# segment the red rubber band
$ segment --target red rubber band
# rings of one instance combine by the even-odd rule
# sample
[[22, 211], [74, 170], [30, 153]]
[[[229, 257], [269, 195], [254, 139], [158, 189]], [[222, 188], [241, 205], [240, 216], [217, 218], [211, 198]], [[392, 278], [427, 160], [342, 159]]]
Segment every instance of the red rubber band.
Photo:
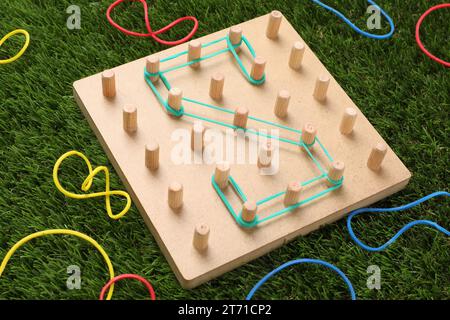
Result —
[[[111, 13], [116, 6], [127, 0], [117, 0], [108, 7], [106, 14], [108, 20], [111, 25], [123, 33], [127, 35], [135, 36], [140, 37], [150, 37], [159, 43], [166, 45], [171, 46], [177, 45], [185, 42], [193, 37], [196, 32], [198, 28], [198, 21], [195, 17], [191, 16], [182, 17], [177, 19], [166, 26], [156, 31], [152, 31], [149, 19], [148, 12], [148, 6], [145, 0], [130, 0], [133, 1], [138, 1], [142, 3], [144, 8], [144, 17], [146, 28], [149, 33], [141, 33], [128, 30], [124, 28], [115, 22], [111, 17]], [[194, 22], [193, 29], [184, 37], [182, 39], [171, 41], [163, 40], [157, 36], [171, 29], [180, 23], [187, 20], [190, 20]]]
[[415, 33], [416, 41], [419, 47], [428, 57], [437, 62], [447, 67], [450, 67], [450, 62], [447, 62], [435, 56], [428, 51], [424, 46], [420, 38], [420, 28], [422, 23], [427, 16], [432, 12], [439, 9], [446, 8], [450, 7], [450, 3], [446, 3], [448, 4], [442, 4], [434, 6], [427, 10], [419, 19], [416, 25], [416, 31]]
[[139, 281], [145, 285], [148, 290], [149, 291], [151, 300], [156, 300], [156, 298], [154, 290], [151, 284], [144, 278], [138, 275], [134, 274], [123, 274], [115, 277], [108, 282], [102, 289], [100, 295], [99, 300], [104, 300], [104, 296], [109, 287], [118, 281], [125, 279], [134, 279]]

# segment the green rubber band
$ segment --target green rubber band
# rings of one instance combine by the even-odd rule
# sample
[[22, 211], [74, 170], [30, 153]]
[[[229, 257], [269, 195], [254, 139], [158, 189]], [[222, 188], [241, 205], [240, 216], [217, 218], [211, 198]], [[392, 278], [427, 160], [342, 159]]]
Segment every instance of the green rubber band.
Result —
[[208, 118], [190, 113], [184, 113], [184, 115], [190, 117], [205, 121], [206, 122], [207, 122], [227, 127], [234, 130], [235, 129], [239, 129], [239, 128], [233, 125], [219, 121]]
[[[215, 175], [213, 175], [211, 179], [212, 184], [214, 188], [219, 195], [219, 196], [226, 207], [236, 221], [238, 220], [238, 216], [234, 210], [230, 203], [220, 188], [215, 181]], [[244, 196], [246, 195], [242, 194], [244, 198], [246, 197]]]
[[325, 174], [326, 172], [323, 168], [322, 166], [314, 156], [306, 145], [302, 142], [302, 144], [304, 148], [309, 156], [313, 161], [322, 173]]
[[320, 175], [315, 177], [311, 179], [301, 183], [302, 186], [306, 186], [321, 179], [322, 179], [327, 176], [326, 174], [322, 174]]
[[278, 193], [277, 193], [263, 199], [256, 202], [256, 203], [258, 206], [268, 202], [277, 198], [285, 194], [286, 192], [287, 191], [283, 191]]
[[[181, 56], [186, 55], [188, 54], [188, 50], [187, 50], [180, 52], [171, 56], [169, 56], [160, 60], [161, 63], [169, 61], [177, 58]], [[202, 48], [205, 48], [220, 42], [226, 40], [226, 37], [223, 37], [205, 44], [202, 44]], [[239, 45], [238, 43], [237, 45]]]
[[242, 201], [245, 202], [247, 201], [247, 198], [240, 187], [236, 182], [232, 176], [231, 177], [230, 175], [229, 180], [232, 186], [238, 194]]
[[[231, 41], [227, 35], [226, 39], [228, 46], [228, 47], [235, 58], [240, 67], [241, 70], [244, 74], [249, 82], [255, 85], [260, 85], [265, 82], [266, 76], [264, 72], [263, 77], [259, 80], [253, 79], [248, 72], [244, 66], [242, 62], [235, 49], [235, 46], [232, 45]], [[245, 36], [242, 36], [242, 41], [244, 42], [252, 56], [254, 59], [256, 56], [256, 54], [253, 48]]]
[[[265, 73], [261, 80], [256, 80], [251, 77], [234, 49], [244, 43], [253, 57], [257, 57], [255, 51], [245, 36], [243, 36], [241, 42], [233, 46], [228, 36], [203, 44], [203, 48], [213, 45], [226, 40], [228, 47], [194, 60], [167, 69], [156, 73], [149, 73], [144, 67], [144, 78], [161, 104], [168, 113], [176, 117], [186, 116], [236, 130], [241, 129], [248, 133], [277, 140], [304, 148], [311, 159], [322, 173], [320, 175], [300, 183], [303, 187], [325, 178], [333, 184], [333, 186], [295, 204], [273, 213], [266, 217], [261, 219], [256, 215], [254, 220], [250, 223], [243, 220], [241, 216], [243, 211], [236, 213], [228, 199], [214, 180], [214, 174], [212, 177], [212, 184], [217, 193], [228, 210], [234, 219], [241, 227], [248, 228], [252, 228], [261, 223], [268, 221], [291, 211], [305, 204], [315, 200], [342, 186], [343, 181], [343, 177], [338, 181], [330, 179], [320, 163], [314, 156], [309, 149], [317, 142], [324, 153], [331, 163], [333, 160], [330, 154], [317, 137], [311, 144], [306, 144], [300, 139], [297, 141], [287, 138], [272, 135], [249, 128], [241, 128], [231, 124], [191, 113], [186, 113], [183, 104], [178, 111], [170, 107], [166, 99], [163, 98], [151, 80], [151, 77], [159, 77], [168, 91], [172, 88], [165, 74], [170, 72], [230, 51], [236, 60], [242, 72], [249, 82], [255, 85], [263, 84], [266, 78]], [[299, 134], [301, 138], [302, 131], [280, 124], [270, 121], [249, 116], [248, 119], [261, 123]], [[192, 99], [184, 97], [183, 101], [211, 109], [229, 114], [234, 114], [234, 111]], [[228, 182], [235, 191], [242, 202], [246, 203], [247, 197], [239, 185], [231, 175]], [[256, 205], [261, 205], [285, 195], [286, 191], [281, 191], [258, 201]], [[161, 60], [161, 62], [169, 61], [181, 56], [186, 55], [189, 51], [184, 51], [168, 57]]]
[[315, 137], [312, 143], [309, 144], [305, 143], [302, 139], [301, 143], [308, 148], [312, 147], [315, 143], [316, 141], [316, 137]]
[[285, 142], [294, 145], [299, 146], [301, 145], [299, 142], [286, 138], [270, 135], [265, 133], [254, 130], [249, 128], [250, 129], [244, 129], [245, 131], [246, 132], [254, 134], [258, 136], [262, 136], [271, 139], [276, 139], [282, 142]]
[[226, 52], [231, 51], [227, 48], [226, 48], [216, 52], [212, 53], [201, 57], [202, 58], [195, 59], [184, 63], [177, 66], [172, 67], [160, 72], [161, 73], [163, 74], [183, 68], [202, 61], [205, 60], [209, 59]]
[[315, 140], [319, 145], [327, 157], [330, 162], [333, 162], [333, 159], [327, 150], [322, 144], [318, 138], [316, 136]]
[[[170, 84], [165, 75], [161, 74], [160, 77], [167, 90], [170, 90], [172, 88]], [[156, 87], [153, 86], [155, 89], [156, 91]]]
[[335, 180], [331, 178], [327, 175], [326, 178], [328, 181], [334, 185], [339, 185], [343, 183], [344, 177], [342, 177], [338, 180]]
[[[215, 181], [215, 175], [213, 175], [211, 179], [214, 188], [222, 201], [235, 220], [241, 227], [248, 228], [252, 228], [264, 222], [266, 222], [296, 209], [303, 205], [313, 201], [341, 187], [342, 185], [343, 179], [337, 180], [335, 185], [324, 190], [314, 195], [302, 200], [295, 204], [271, 214], [265, 218], [260, 219], [257, 214], [252, 222], [247, 222], [242, 219], [242, 209], [238, 214], [233, 208], [231, 204]], [[230, 174], [229, 180], [230, 184], [237, 193], [242, 202], [246, 202], [247, 198], [238, 184]], [[282, 191], [274, 194], [257, 202], [258, 206], [280, 197], [286, 193], [286, 191]], [[325, 177], [322, 175], [302, 183], [303, 186]]]
[[241, 210], [236, 221], [237, 221], [239, 225], [245, 228], [251, 228], [256, 227], [259, 223], [260, 221], [258, 215], [256, 214], [254, 219], [250, 222], [244, 221], [242, 218], [242, 212]]
[[297, 129], [293, 128], [283, 125], [273, 122], [266, 120], [260, 119], [252, 116], [248, 116], [248, 119], [263, 123], [280, 128], [281, 129], [285, 129], [285, 130], [300, 134], [302, 133], [302, 131]]
[[[258, 80], [252, 78], [243, 64], [242, 61], [236, 52], [235, 48], [241, 46], [243, 42], [247, 47], [251, 55], [255, 58], [256, 54], [253, 48], [246, 37], [243, 35], [241, 41], [237, 44], [233, 45], [230, 40], [228, 36], [209, 42], [200, 47], [205, 48], [223, 41], [225, 40], [227, 43], [227, 48], [222, 49], [194, 60], [160, 71], [157, 73], [147, 73], [151, 76], [156, 76], [162, 74], [168, 73], [172, 71], [177, 70], [196, 63], [212, 58], [229, 51], [232, 53], [238, 64], [241, 70], [249, 82], [255, 85], [260, 85], [265, 82], [265, 74], [263, 74], [262, 78]], [[161, 62], [169, 61], [184, 55], [189, 54], [187, 50], [181, 52], [168, 57], [161, 60]]]
[[[285, 192], [287, 191], [283, 191], [281, 192], [280, 192], [265, 198], [257, 202], [257, 205], [261, 205], [272, 200], [277, 198], [287, 193]], [[327, 176], [323, 174], [318, 176], [304, 182], [300, 182], [301, 186], [306, 186], [314, 182], [324, 178]]]
[[234, 114], [235, 112], [231, 110], [216, 106], [215, 106], [192, 99], [183, 97], [183, 100], [196, 104], [219, 111], [231, 114]]

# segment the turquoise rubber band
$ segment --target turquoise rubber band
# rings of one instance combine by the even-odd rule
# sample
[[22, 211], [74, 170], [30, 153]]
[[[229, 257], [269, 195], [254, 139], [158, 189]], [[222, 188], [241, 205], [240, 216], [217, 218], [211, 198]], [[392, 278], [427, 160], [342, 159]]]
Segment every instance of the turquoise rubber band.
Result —
[[[319, 198], [342, 186], [343, 178], [338, 181], [330, 179], [320, 163], [308, 149], [314, 145], [316, 141], [328, 159], [332, 162], [332, 157], [317, 137], [312, 144], [305, 144], [301, 139], [297, 141], [287, 138], [272, 135], [249, 128], [241, 128], [234, 125], [191, 113], [186, 113], [183, 104], [178, 111], [170, 107], [166, 99], [163, 98], [151, 80], [151, 77], [159, 77], [168, 91], [172, 88], [165, 74], [170, 72], [230, 51], [236, 60], [242, 72], [249, 82], [255, 85], [261, 85], [265, 80], [265, 74], [261, 80], [256, 80], [251, 77], [234, 49], [244, 43], [253, 57], [257, 57], [255, 51], [245, 36], [242, 37], [242, 41], [238, 44], [232, 45], [228, 36], [215, 40], [201, 46], [204, 48], [226, 40], [228, 47], [194, 60], [167, 69], [156, 73], [149, 73], [144, 67], [144, 78], [161, 104], [168, 113], [176, 117], [186, 116], [232, 129], [242, 129], [247, 133], [272, 139], [276, 139], [283, 142], [304, 148], [311, 159], [322, 173], [320, 175], [300, 183], [303, 187], [323, 179], [327, 179], [335, 185], [295, 204], [273, 213], [261, 220], [257, 214], [253, 221], [249, 223], [243, 220], [241, 216], [242, 212], [236, 213], [232, 206], [218, 185], [214, 182], [214, 174], [212, 177], [212, 184], [214, 188], [229, 212], [239, 225], [246, 228], [252, 228], [263, 222], [265, 222], [292, 211], [300, 206]], [[270, 121], [249, 116], [248, 119], [261, 123], [301, 135], [302, 131]], [[183, 101], [211, 109], [229, 114], [235, 114], [232, 110], [227, 109], [184, 97]], [[228, 181], [242, 202], [247, 202], [247, 197], [239, 185], [231, 175]], [[258, 201], [256, 205], [261, 205], [282, 196], [287, 192], [283, 191], [274, 194]], [[166, 62], [187, 54], [187, 50], [160, 60]]]
[[319, 145], [327, 157], [330, 162], [333, 162], [333, 159], [327, 150], [322, 144], [318, 138], [316, 136], [315, 140]]
[[[249, 82], [255, 85], [259, 85], [265, 82], [266, 77], [265, 73], [260, 80], [256, 80], [252, 78], [244, 66], [235, 49], [235, 46], [233, 46], [228, 36], [227, 35], [226, 40], [229, 48], [236, 60], [239, 65], [241, 70], [244, 74]], [[253, 58], [255, 58], [256, 54], [253, 48], [245, 36], [242, 36], [242, 40], [245, 44], [250, 52]]]
[[246, 202], [247, 200], [247, 198], [243, 192], [240, 187], [236, 182], [232, 176], [230, 176], [229, 179], [231, 183], [231, 184], [236, 191], [243, 202]]
[[331, 178], [327, 175], [326, 177], [328, 181], [334, 185], [342, 184], [344, 179], [344, 177], [342, 177], [338, 180], [335, 180]]
[[341, 187], [341, 184], [334, 186], [320, 192], [297, 203], [291, 206], [285, 208], [274, 213], [270, 215], [265, 218], [258, 220], [258, 223], [262, 223], [273, 219], [286, 213], [290, 212], [299, 207], [323, 196]]
[[307, 153], [316, 165], [320, 171], [324, 174], [326, 173], [326, 172], [318, 161], [311, 152], [307, 146], [303, 143], [303, 145], [304, 149], [308, 152]]

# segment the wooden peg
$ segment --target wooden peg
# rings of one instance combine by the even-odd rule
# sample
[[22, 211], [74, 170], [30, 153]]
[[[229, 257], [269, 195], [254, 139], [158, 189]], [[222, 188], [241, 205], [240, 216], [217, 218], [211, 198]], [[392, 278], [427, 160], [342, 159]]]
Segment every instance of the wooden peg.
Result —
[[276, 39], [278, 36], [280, 26], [282, 19], [282, 13], [279, 11], [275, 10], [270, 13], [269, 17], [268, 26], [267, 24], [266, 34], [267, 38], [272, 39]]
[[[196, 60], [197, 59], [201, 58], [201, 51], [202, 45], [200, 41], [198, 40], [191, 40], [188, 45], [188, 61]], [[197, 62], [192, 64], [189, 66], [193, 68], [197, 68], [200, 66], [200, 62]]]
[[174, 87], [170, 89], [168, 95], [168, 105], [175, 110], [178, 111], [180, 110], [182, 103], [182, 99], [183, 93], [181, 89]]
[[274, 110], [275, 115], [280, 118], [284, 118], [287, 116], [287, 112], [290, 99], [290, 95], [289, 91], [285, 90], [282, 90], [278, 92], [278, 94], [275, 105]]
[[304, 54], [305, 50], [305, 46], [302, 42], [298, 41], [293, 44], [290, 55], [289, 62], [289, 66], [293, 69], [297, 70], [301, 67]]
[[252, 65], [251, 74], [250, 73], [251, 78], [257, 81], [262, 79], [263, 78], [266, 64], [266, 60], [262, 57], [258, 56], [254, 58]]
[[[160, 69], [160, 58], [157, 56], [150, 56], [152, 57], [148, 57], [146, 61], [146, 69], [148, 73], [153, 73], [151, 74], [159, 73]], [[151, 76], [150, 79], [153, 83], [156, 83], [159, 79], [159, 75], [155, 76]]]
[[252, 222], [255, 219], [257, 211], [257, 206], [256, 202], [252, 200], [248, 200], [243, 204], [241, 217], [243, 221], [247, 222], [248, 223]]
[[235, 127], [236, 126], [240, 128], [244, 128], [245, 129], [247, 125], [247, 123], [249, 111], [246, 107], [238, 107], [235, 111], [234, 119], [233, 123]]
[[102, 73], [102, 85], [103, 95], [106, 97], [110, 98], [115, 97], [116, 93], [115, 72], [111, 70], [107, 70]]
[[240, 52], [240, 46], [235, 46], [241, 43], [242, 39], [242, 28], [239, 26], [234, 26], [230, 28], [229, 33], [229, 38], [231, 43], [234, 47], [236, 52]]
[[147, 168], [153, 171], [158, 169], [159, 167], [159, 144], [156, 142], [152, 141], [145, 146], [145, 164]]
[[330, 81], [330, 77], [326, 74], [322, 74], [317, 78], [314, 92], [313, 94], [316, 100], [320, 101], [324, 101], [326, 98], [329, 85]]
[[273, 143], [270, 141], [265, 142], [267, 143], [263, 143], [259, 149], [258, 156], [258, 160], [257, 164], [259, 168], [267, 168], [271, 166], [274, 148]]
[[204, 138], [205, 128], [202, 123], [201, 121], [195, 121], [192, 127], [191, 132], [191, 149], [194, 151], [202, 151], [204, 146]]
[[302, 185], [298, 182], [292, 182], [288, 184], [284, 198], [284, 206], [288, 207], [293, 205], [299, 202], [300, 197], [302, 188]]
[[228, 182], [230, 173], [230, 164], [227, 162], [221, 162], [216, 165], [214, 179], [215, 183], [222, 189], [224, 189], [228, 186]]
[[222, 98], [225, 78], [223, 74], [219, 72], [216, 73], [211, 76], [210, 87], [209, 93], [212, 99], [217, 100], [223, 99]]
[[310, 123], [306, 123], [303, 128], [301, 136], [302, 141], [307, 145], [310, 145], [314, 143], [317, 132], [317, 130], [314, 125]]
[[352, 133], [355, 122], [357, 117], [357, 113], [355, 109], [351, 108], [346, 108], [342, 117], [342, 119], [340, 125], [340, 132], [345, 135]]
[[137, 109], [135, 106], [129, 105], [125, 105], [123, 108], [123, 128], [126, 132], [131, 133], [133, 133], [137, 131]]
[[374, 171], [378, 171], [379, 170], [387, 152], [387, 147], [386, 145], [382, 143], [378, 143], [372, 150], [369, 157], [367, 162], [367, 166], [372, 170]]
[[330, 166], [328, 173], [328, 177], [330, 180], [326, 179], [326, 184], [329, 186], [333, 186], [337, 183], [332, 182], [334, 181], [338, 181], [343, 177], [344, 169], [345, 171], [345, 166], [344, 162], [340, 161], [334, 161]]
[[210, 231], [209, 225], [202, 223], [197, 225], [196, 226], [194, 231], [193, 242], [193, 247], [199, 251], [205, 251], [208, 247], [208, 243]]
[[183, 203], [183, 187], [181, 183], [177, 182], [173, 182], [169, 185], [168, 192], [168, 201], [169, 207], [175, 210], [179, 209], [182, 207]]

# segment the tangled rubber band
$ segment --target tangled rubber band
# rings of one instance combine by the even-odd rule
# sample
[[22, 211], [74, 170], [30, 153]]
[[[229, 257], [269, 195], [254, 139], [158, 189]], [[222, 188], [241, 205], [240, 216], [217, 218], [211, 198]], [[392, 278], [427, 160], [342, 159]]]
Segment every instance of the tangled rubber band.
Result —
[[[53, 180], [58, 190], [66, 196], [75, 199], [85, 199], [97, 197], [105, 197], [106, 209], [109, 217], [115, 220], [119, 219], [127, 213], [131, 206], [131, 198], [127, 192], [119, 190], [110, 190], [110, 177], [108, 168], [104, 166], [100, 166], [93, 169], [89, 160], [83, 153], [76, 151], [69, 151], [61, 156], [56, 162], [53, 169]], [[86, 194], [78, 194], [68, 191], [62, 187], [58, 177], [59, 168], [62, 162], [67, 158], [74, 155], [80, 157], [85, 161], [89, 171], [89, 175], [85, 179], [81, 186], [81, 190], [85, 192], [89, 191], [95, 176], [102, 170], [105, 174], [105, 181], [106, 179], [105, 191]], [[110, 197], [112, 195], [117, 195], [125, 197], [127, 201], [125, 208], [119, 213], [114, 215], [111, 208]]]
[[352, 300], [356, 300], [356, 294], [354, 288], [352, 284], [348, 278], [340, 269], [333, 265], [325, 261], [316, 259], [296, 259], [298, 260], [293, 260], [283, 264], [270, 272], [261, 279], [251, 290], [247, 295], [246, 300], [251, 300], [254, 295], [259, 288], [268, 280], [275, 275], [284, 269], [293, 265], [309, 263], [310, 264], [315, 264], [324, 266], [330, 269], [338, 274], [344, 281], [348, 287], [349, 292]]
[[0, 60], [0, 64], [6, 64], [11, 63], [15, 61], [21, 57], [27, 49], [28, 47], [30, 42], [30, 38], [29, 34], [26, 30], [22, 29], [18, 29], [11, 32], [6, 35], [1, 39], [0, 40], [0, 46], [2, 46], [5, 42], [7, 40], [11, 37], [17, 34], [23, 34], [25, 37], [25, 42], [23, 46], [19, 52], [14, 56], [10, 58], [2, 60]]
[[140, 281], [148, 290], [150, 294], [150, 298], [151, 300], [155, 300], [156, 298], [154, 290], [151, 284], [144, 278], [138, 275], [134, 274], [123, 274], [115, 277], [110, 280], [102, 289], [100, 295], [99, 300], [103, 300], [106, 292], [112, 285], [118, 281], [125, 279], [134, 279]]
[[432, 198], [440, 196], [450, 196], [450, 193], [442, 191], [439, 191], [402, 206], [391, 208], [364, 208], [353, 211], [347, 218], [347, 226], [351, 239], [359, 246], [364, 249], [368, 251], [374, 252], [381, 251], [385, 249], [393, 243], [405, 232], [409, 229], [416, 225], [426, 225], [435, 229], [443, 233], [448, 236], [450, 236], [450, 231], [442, 227], [436, 223], [432, 221], [426, 220], [419, 220], [413, 221], [407, 224], [403, 227], [389, 240], [384, 244], [378, 247], [372, 247], [365, 244], [355, 235], [351, 225], [352, 218], [357, 215], [364, 213], [372, 213], [393, 212], [406, 210], [416, 206]]
[[431, 59], [445, 66], [446, 67], [450, 67], [450, 62], [447, 62], [437, 57], [429, 52], [425, 47], [422, 42], [420, 38], [420, 28], [424, 20], [430, 13], [439, 9], [445, 8], [449, 8], [450, 7], [450, 3], [446, 3], [448, 4], [442, 4], [434, 6], [427, 10], [419, 19], [416, 25], [415, 35], [416, 41], [420, 49]]
[[[108, 7], [106, 14], [108, 20], [111, 25], [123, 33], [127, 35], [135, 36], [140, 37], [150, 37], [159, 43], [166, 45], [171, 46], [177, 45], [185, 42], [193, 37], [196, 32], [198, 28], [198, 21], [195, 17], [191, 16], [182, 17], [177, 19], [166, 26], [156, 31], [153, 31], [150, 24], [148, 12], [148, 6], [145, 0], [131, 0], [141, 2], [144, 8], [144, 17], [146, 28], [149, 33], [141, 33], [132, 31], [124, 28], [115, 22], [111, 17], [111, 13], [116, 6], [127, 0], [117, 0]], [[172, 41], [164, 40], [157, 36], [168, 31], [180, 23], [188, 20], [193, 21], [194, 25], [191, 31], [186, 36], [181, 39]]]
[[354, 24], [343, 14], [339, 11], [325, 4], [318, 0], [311, 0], [316, 4], [328, 10], [337, 16], [348, 25], [355, 31], [360, 34], [366, 37], [373, 39], [381, 40], [391, 38], [395, 30], [394, 22], [391, 17], [372, 0], [366, 0], [371, 4], [376, 7], [385, 18], [388, 22], [390, 26], [390, 30], [387, 34], [381, 35], [373, 34], [362, 30]]
[[[14, 245], [7, 253], [3, 259], [0, 268], [0, 277], [1, 277], [5, 269], [8, 262], [14, 253], [22, 246], [33, 239], [49, 235], [71, 235], [83, 239], [91, 244], [100, 252], [104, 259], [106, 263], [109, 270], [110, 280], [114, 279], [114, 269], [109, 257], [105, 251], [100, 244], [90, 237], [80, 232], [72, 230], [66, 229], [51, 229], [48, 230], [37, 232], [29, 235], [23, 238]], [[110, 300], [112, 297], [114, 289], [114, 285], [112, 283], [109, 288], [108, 294], [106, 299]]]

